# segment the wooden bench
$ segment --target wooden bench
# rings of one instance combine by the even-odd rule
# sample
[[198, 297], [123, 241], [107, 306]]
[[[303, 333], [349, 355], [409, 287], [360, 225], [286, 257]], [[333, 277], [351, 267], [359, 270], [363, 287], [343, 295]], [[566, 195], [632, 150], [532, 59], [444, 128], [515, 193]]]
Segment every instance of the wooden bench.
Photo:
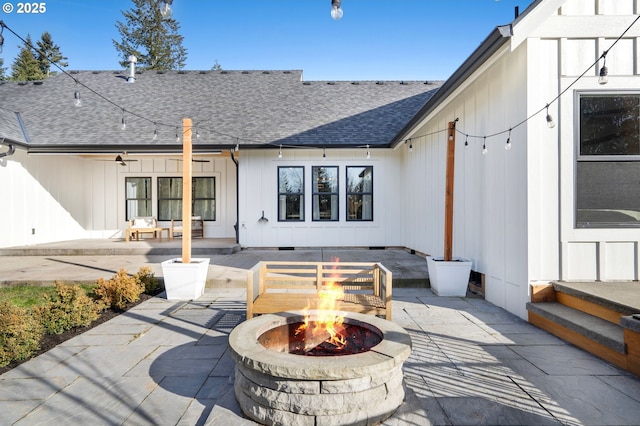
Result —
[[376, 315], [391, 320], [392, 282], [392, 273], [380, 263], [348, 262], [303, 262], [261, 261], [248, 271], [247, 286], [247, 320], [255, 315], [305, 309], [316, 309], [320, 298], [319, 294], [332, 282], [342, 287], [344, 295], [336, 309], [345, 311]]

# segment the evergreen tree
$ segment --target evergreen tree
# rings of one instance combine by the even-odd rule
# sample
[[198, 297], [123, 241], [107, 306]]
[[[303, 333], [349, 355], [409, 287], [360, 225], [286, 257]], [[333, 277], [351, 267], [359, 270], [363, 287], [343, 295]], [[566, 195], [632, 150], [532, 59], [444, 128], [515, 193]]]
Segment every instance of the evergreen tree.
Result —
[[127, 68], [129, 55], [135, 55], [137, 59], [137, 66], [142, 69], [157, 70], [163, 70], [180, 69], [184, 67], [187, 55], [186, 49], [182, 45], [183, 37], [177, 33], [180, 27], [177, 21], [173, 19], [163, 20], [160, 13], [159, 0], [133, 0], [134, 8], [128, 11], [123, 11], [125, 22], [117, 21], [116, 26], [122, 38], [120, 42], [112, 40], [115, 48], [121, 55], [120, 65]]
[[54, 43], [50, 33], [44, 32], [41, 37], [41, 40], [37, 42], [37, 53], [36, 58], [38, 61], [41, 72], [49, 78], [51, 65], [52, 62], [63, 68], [68, 66], [67, 58], [60, 51], [60, 47]]
[[40, 80], [44, 78], [45, 76], [41, 70], [39, 63], [32, 50], [33, 44], [32, 44], [30, 35], [27, 35], [25, 43], [22, 47], [12, 65], [12, 70], [11, 79], [17, 81], [25, 81]]
[[6, 69], [7, 68], [3, 67], [4, 63], [4, 61], [1, 57], [0, 60], [0, 81], [8, 79], [5, 73]]
[[217, 59], [216, 59], [213, 66], [212, 66], [211, 70], [216, 71], [222, 71], [222, 67], [219, 63]]

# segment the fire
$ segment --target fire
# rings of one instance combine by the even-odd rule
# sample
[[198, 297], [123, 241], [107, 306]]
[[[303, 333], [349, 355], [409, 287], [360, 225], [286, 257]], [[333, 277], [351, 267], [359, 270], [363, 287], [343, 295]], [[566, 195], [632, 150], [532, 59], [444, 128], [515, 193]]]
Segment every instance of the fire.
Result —
[[[346, 343], [346, 339], [344, 335], [344, 316], [335, 314], [340, 308], [340, 302], [344, 297], [344, 292], [342, 286], [333, 281], [328, 281], [322, 288], [318, 295], [318, 301], [314, 318], [312, 320], [309, 313], [310, 305], [308, 304], [304, 311], [306, 312], [303, 324], [298, 327], [295, 332], [296, 336], [304, 332], [304, 351], [307, 352], [324, 343], [328, 343], [338, 348], [342, 348]], [[333, 261], [338, 262], [337, 258]]]

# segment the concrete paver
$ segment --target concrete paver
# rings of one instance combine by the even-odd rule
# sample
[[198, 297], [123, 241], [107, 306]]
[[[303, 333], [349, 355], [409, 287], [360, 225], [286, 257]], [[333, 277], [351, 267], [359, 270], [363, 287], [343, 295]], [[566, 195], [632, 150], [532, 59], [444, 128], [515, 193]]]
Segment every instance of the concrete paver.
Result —
[[[0, 425], [64, 424], [69, 425], [249, 425], [256, 424], [244, 418], [233, 394], [233, 362], [228, 353], [228, 335], [235, 325], [244, 320], [245, 289], [231, 286], [207, 289], [202, 298], [189, 302], [168, 301], [161, 296], [150, 299], [127, 312], [78, 336], [0, 376]], [[479, 298], [437, 297], [427, 288], [394, 288], [393, 320], [411, 333], [413, 352], [404, 365], [406, 400], [384, 425], [555, 424], [637, 424], [640, 417], [640, 379], [554, 337], [506, 311]], [[222, 277], [226, 271], [241, 273], [266, 256], [295, 260], [329, 260], [335, 251], [264, 252], [251, 250], [230, 255], [215, 256], [214, 262]], [[90, 257], [72, 256], [63, 271], [72, 277], [80, 267], [89, 278], [108, 269], [107, 278], [122, 260], [117, 256]], [[387, 266], [387, 260], [401, 276], [403, 269], [415, 274], [425, 262], [405, 252], [378, 253], [366, 251], [339, 253], [345, 261], [374, 254]], [[36, 279], [51, 278], [48, 260], [15, 258], [24, 271], [21, 276]], [[144, 262], [157, 267], [155, 257], [123, 256], [134, 267]], [[4, 258], [0, 263], [0, 274], [9, 269]]]

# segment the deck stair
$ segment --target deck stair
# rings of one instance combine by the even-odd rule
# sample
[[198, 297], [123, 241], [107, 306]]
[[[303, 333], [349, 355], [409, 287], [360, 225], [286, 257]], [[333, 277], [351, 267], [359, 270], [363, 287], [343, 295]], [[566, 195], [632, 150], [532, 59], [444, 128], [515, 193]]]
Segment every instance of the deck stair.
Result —
[[640, 314], [640, 282], [557, 282], [541, 285], [532, 285], [531, 300], [527, 305], [529, 322], [617, 366], [640, 376], [640, 319], [636, 319], [634, 315]]

